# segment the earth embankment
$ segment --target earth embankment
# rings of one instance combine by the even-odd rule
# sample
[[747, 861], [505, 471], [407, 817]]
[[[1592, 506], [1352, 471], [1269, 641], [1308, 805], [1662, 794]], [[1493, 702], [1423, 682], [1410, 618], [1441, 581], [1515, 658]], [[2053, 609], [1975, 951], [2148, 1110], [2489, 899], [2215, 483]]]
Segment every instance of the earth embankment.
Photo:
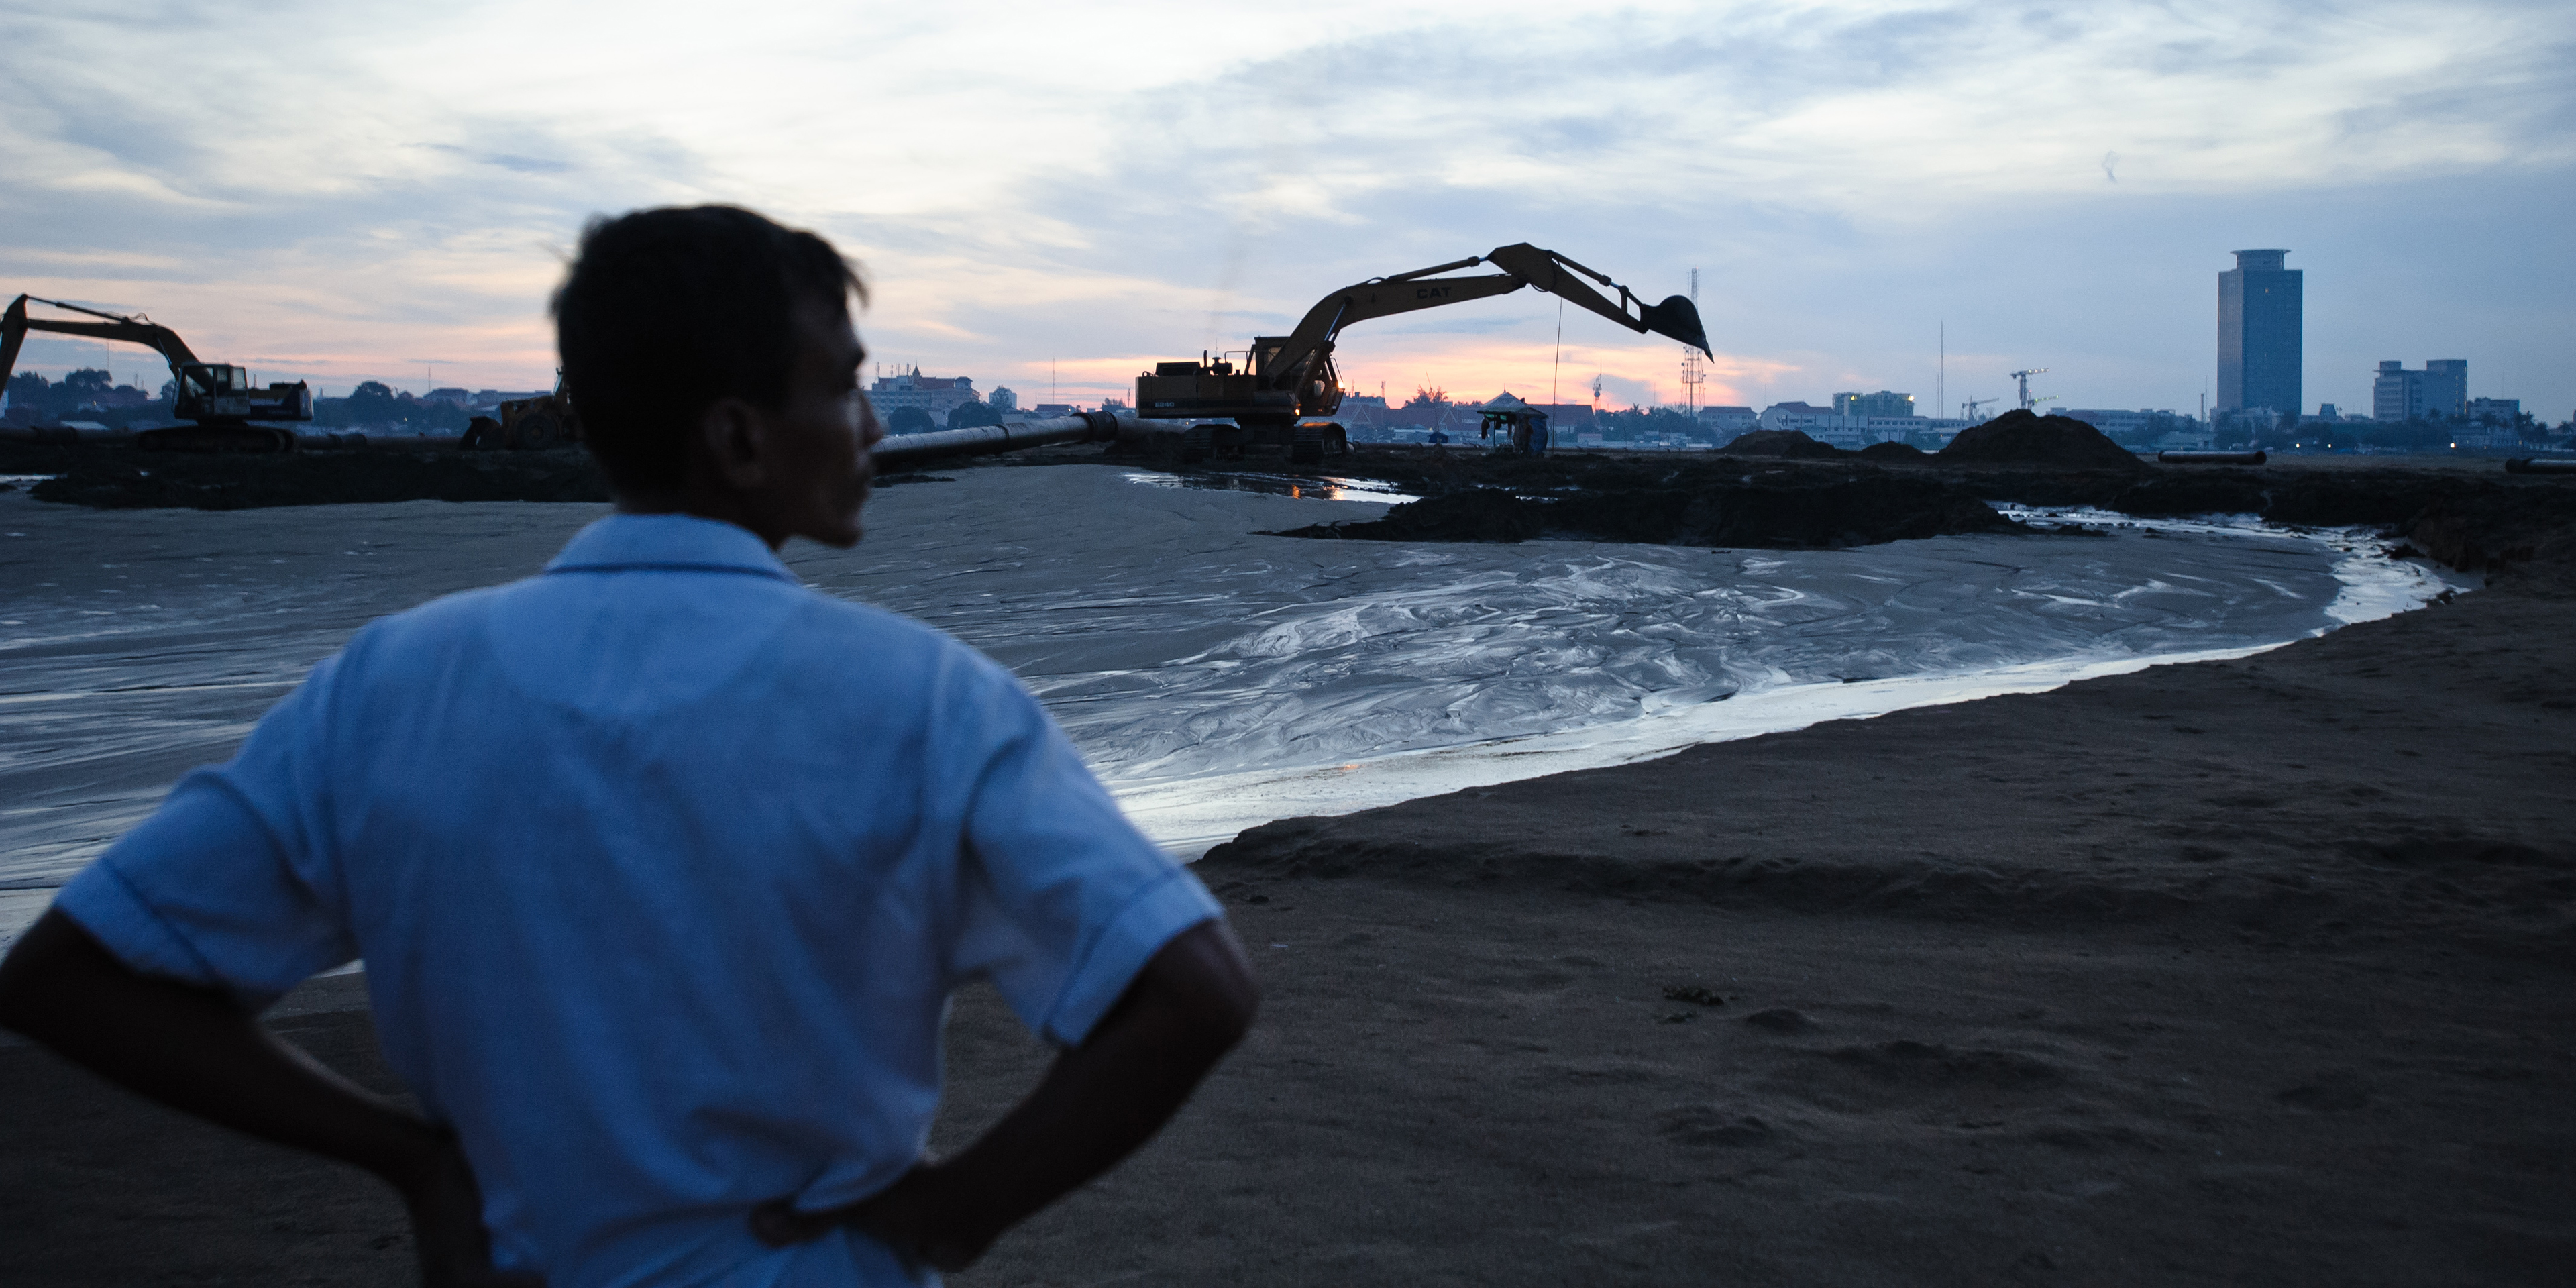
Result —
[[1663, 760], [1471, 790], [1350, 816], [1274, 821], [1209, 852], [1204, 870], [1274, 878], [1372, 877], [1447, 888], [1530, 887], [1580, 894], [1820, 913], [1864, 913], [2003, 927], [2184, 926], [2325, 948], [2437, 938], [2576, 965], [2576, 848], [2565, 829], [2564, 785], [2576, 774], [2576, 661], [2546, 644], [2576, 614], [2576, 598], [2529, 582], [2522, 591], [2481, 593], [2245, 659], [2086, 681], [2056, 692], [1918, 709], [1686, 751]]
[[606, 502], [606, 486], [585, 453], [572, 451], [466, 453], [452, 450], [377, 447], [280, 454], [206, 454], [140, 451], [131, 447], [0, 443], [0, 473], [51, 476], [31, 486], [34, 499], [101, 509], [188, 509], [217, 510], [429, 500], [450, 501]]
[[[2547, 560], [2553, 551], [2576, 548], [2576, 477], [2504, 473], [2499, 461], [2434, 458], [2280, 458], [2260, 467], [2162, 466], [2125, 455], [2105, 465], [2098, 447], [2039, 427], [1966, 453], [1843, 453], [1740, 456], [1720, 453], [1564, 453], [1538, 458], [1376, 444], [1327, 463], [1324, 472], [1383, 481], [1424, 499], [1369, 524], [1311, 525], [1284, 536], [1423, 541], [1515, 541], [1544, 536], [1726, 547], [1836, 547], [1941, 535], [2024, 530], [1992, 509], [1993, 504], [2098, 508], [2144, 517], [2248, 513], [2279, 525], [2378, 527], [2457, 569], [2488, 570]], [[160, 508], [230, 509], [411, 500], [605, 502], [608, 490], [581, 450], [471, 453], [378, 446], [274, 455], [200, 455], [104, 446], [0, 443], [0, 474], [37, 475], [35, 499], [105, 509]], [[1086, 446], [938, 465], [945, 470], [1144, 460], [1188, 473], [1279, 469], [1281, 461], [1193, 467]]]

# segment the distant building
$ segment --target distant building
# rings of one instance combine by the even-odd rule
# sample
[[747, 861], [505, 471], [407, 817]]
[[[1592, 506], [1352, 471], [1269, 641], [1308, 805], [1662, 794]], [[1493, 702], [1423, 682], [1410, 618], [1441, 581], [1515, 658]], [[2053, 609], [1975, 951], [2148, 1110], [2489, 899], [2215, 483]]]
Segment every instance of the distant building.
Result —
[[1797, 431], [1817, 438], [1828, 425], [1839, 421], [1840, 417], [1831, 408], [1817, 407], [1802, 401], [1789, 401], [1771, 405], [1762, 411], [1757, 419], [1757, 428], [1766, 431]]
[[969, 377], [945, 378], [924, 377], [917, 366], [908, 371], [877, 379], [870, 387], [869, 397], [881, 419], [890, 416], [894, 411], [908, 407], [922, 409], [935, 423], [945, 424], [950, 413], [963, 404], [980, 401]]
[[[1850, 414], [1797, 401], [1775, 404], [1762, 412], [1754, 426], [1764, 430], [1796, 431], [1838, 448], [1856, 449], [1880, 442], [1907, 441], [1919, 434], [1935, 432], [1932, 420], [1911, 414], [1893, 415]], [[1722, 429], [1718, 436], [1721, 443], [1728, 441], [1735, 435]]]
[[462, 408], [472, 406], [473, 396], [468, 390], [460, 387], [446, 387], [434, 389], [423, 395], [419, 401], [426, 403], [446, 403]]
[[2224, 410], [2263, 408], [2294, 415], [2302, 404], [2301, 369], [2303, 350], [2303, 271], [2284, 268], [2285, 249], [2236, 250], [2237, 267], [2219, 274], [2219, 313], [2217, 407]]
[[2254, 406], [2242, 408], [2226, 409], [2213, 408], [2210, 413], [2209, 422], [2213, 430], [2223, 426], [2241, 430], [2247, 434], [2260, 434], [2280, 427], [2284, 421], [2284, 414], [2267, 406]]
[[1072, 415], [1076, 409], [1072, 404], [1052, 403], [1041, 403], [1033, 408], [1034, 415], [1040, 419], [1052, 419]]
[[987, 405], [998, 413], [1008, 414], [1018, 411], [1017, 395], [1007, 387], [996, 387], [986, 399]]
[[2145, 410], [2066, 409], [2055, 414], [2088, 423], [2105, 435], [2116, 439], [2124, 435], [2142, 434], [2150, 428], [2155, 413]]
[[2520, 419], [2521, 411], [2518, 399], [2477, 398], [2468, 400], [2466, 407], [2466, 418], [2474, 422], [2507, 426], [2516, 426]]
[[1917, 414], [1913, 395], [1882, 390], [1874, 393], [1838, 392], [1832, 397], [1835, 413], [1846, 416], [1875, 417], [1911, 417]]
[[519, 391], [509, 391], [494, 389], [483, 389], [475, 392], [464, 404], [467, 410], [486, 413], [495, 411], [501, 402], [527, 400], [547, 395], [551, 390]]
[[1715, 432], [1721, 443], [1756, 428], [1759, 420], [1757, 413], [1748, 406], [1712, 406], [1699, 409], [1697, 416], [1706, 426]]
[[2466, 360], [2428, 360], [2423, 371], [2405, 369], [2401, 360], [2381, 361], [2374, 383], [2373, 419], [2384, 423], [2437, 417], [2454, 419], [2466, 415]]

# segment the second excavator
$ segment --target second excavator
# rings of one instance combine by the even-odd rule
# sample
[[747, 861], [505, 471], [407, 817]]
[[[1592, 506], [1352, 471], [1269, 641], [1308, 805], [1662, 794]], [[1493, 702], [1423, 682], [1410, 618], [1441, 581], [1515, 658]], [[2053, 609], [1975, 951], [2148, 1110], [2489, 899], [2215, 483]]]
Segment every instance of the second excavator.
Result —
[[[1449, 263], [1363, 282], [1329, 294], [1311, 307], [1290, 335], [1255, 337], [1240, 369], [1227, 357], [1162, 363], [1137, 378], [1136, 413], [1147, 419], [1233, 421], [1232, 426], [1202, 424], [1189, 430], [1182, 449], [1185, 459], [1253, 444], [1286, 445], [1294, 462], [1320, 462], [1325, 444], [1341, 428], [1323, 419], [1336, 413], [1344, 396], [1332, 358], [1339, 332], [1354, 322], [1512, 293], [1527, 287], [1550, 293], [1639, 333], [1665, 336], [1708, 353], [1708, 344], [1696, 306], [1681, 294], [1651, 304], [1606, 276], [1554, 251], [1520, 242]], [[1489, 263], [1499, 273], [1442, 276]], [[1588, 283], [1618, 292], [1615, 303]]]
[[[304, 382], [272, 383], [264, 388], [255, 386], [244, 367], [199, 361], [176, 332], [143, 316], [129, 316], [21, 294], [0, 313], [0, 384], [6, 383], [29, 331], [48, 332], [144, 345], [160, 352], [170, 368], [174, 389], [173, 415], [196, 424], [146, 431], [135, 439], [140, 448], [266, 452], [294, 450], [297, 435], [285, 426], [251, 422], [303, 422], [314, 418], [313, 394]], [[27, 308], [34, 301], [99, 319], [92, 321], [31, 317]]]

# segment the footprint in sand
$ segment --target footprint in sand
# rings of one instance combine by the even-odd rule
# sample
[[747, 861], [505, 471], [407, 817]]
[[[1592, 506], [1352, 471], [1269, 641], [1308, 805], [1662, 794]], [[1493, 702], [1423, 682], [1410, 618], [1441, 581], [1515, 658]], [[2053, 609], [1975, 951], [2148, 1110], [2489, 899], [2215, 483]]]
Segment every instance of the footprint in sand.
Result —
[[1787, 1008], [1773, 1008], [1757, 1012], [1745, 1017], [1743, 1021], [1748, 1026], [1776, 1033], [1787, 1034], [1801, 1032], [1814, 1027], [1813, 1022], [1799, 1011]]
[[1734, 1148], [1763, 1144], [1775, 1138], [1776, 1130], [1758, 1117], [1734, 1112], [1711, 1104], [1693, 1104], [1670, 1107], [1659, 1114], [1658, 1132], [1684, 1145]]

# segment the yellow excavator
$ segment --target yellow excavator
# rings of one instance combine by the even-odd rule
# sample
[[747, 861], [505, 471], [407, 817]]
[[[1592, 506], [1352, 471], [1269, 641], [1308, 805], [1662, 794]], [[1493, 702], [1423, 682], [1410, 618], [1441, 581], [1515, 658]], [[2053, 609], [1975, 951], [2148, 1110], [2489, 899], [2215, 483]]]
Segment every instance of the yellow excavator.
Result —
[[[178, 334], [143, 315], [128, 316], [21, 294], [0, 313], [0, 386], [5, 386], [28, 332], [38, 331], [141, 344], [164, 355], [176, 387], [173, 415], [196, 423], [146, 431], [135, 437], [141, 449], [262, 452], [292, 451], [297, 443], [295, 432], [282, 426], [251, 422], [301, 422], [313, 419], [313, 394], [305, 382], [276, 382], [259, 389], [243, 367], [200, 362]], [[32, 302], [87, 315], [97, 321], [30, 317], [27, 306]]]
[[572, 445], [581, 441], [581, 422], [564, 387], [561, 369], [553, 392], [532, 398], [503, 401], [495, 407], [496, 416], [474, 416], [459, 443], [461, 449], [539, 449]]
[[[1609, 278], [1554, 251], [1520, 242], [1449, 263], [1363, 282], [1329, 294], [1312, 306], [1290, 335], [1255, 337], [1241, 370], [1224, 357], [1161, 363], [1136, 379], [1136, 415], [1147, 419], [1233, 421], [1231, 426], [1202, 423], [1185, 432], [1181, 452], [1184, 461], [1239, 454], [1246, 444], [1286, 445], [1293, 463], [1319, 463], [1328, 443], [1347, 441], [1342, 426], [1329, 420], [1344, 398], [1332, 357], [1340, 329], [1355, 322], [1512, 293], [1527, 287], [1550, 293], [1637, 332], [1662, 335], [1709, 353], [1708, 343], [1695, 304], [1680, 294], [1649, 304]], [[1482, 263], [1501, 269], [1499, 273], [1442, 277]], [[1594, 289], [1585, 279], [1618, 292], [1616, 303]]]

